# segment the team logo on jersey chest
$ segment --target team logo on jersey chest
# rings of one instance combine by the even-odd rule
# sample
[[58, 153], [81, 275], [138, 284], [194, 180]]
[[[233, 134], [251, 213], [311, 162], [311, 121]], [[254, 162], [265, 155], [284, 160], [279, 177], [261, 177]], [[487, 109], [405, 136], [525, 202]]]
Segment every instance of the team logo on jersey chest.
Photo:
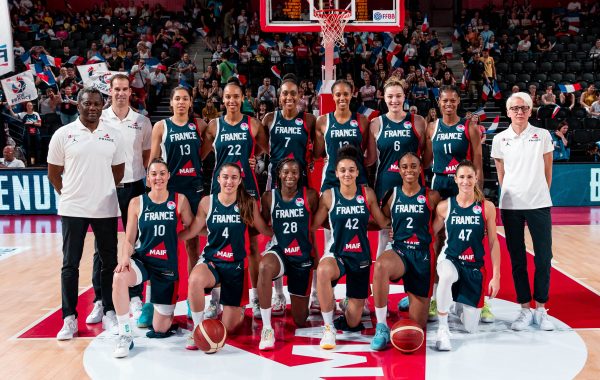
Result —
[[167, 203], [167, 207], [170, 211], [171, 210], [175, 209], [176, 205], [174, 201], [170, 201]]
[[191, 123], [190, 124], [189, 122], [188, 127], [190, 130], [195, 130], [196, 128], [195, 124]]
[[351, 119], [350, 124], [353, 127], [357, 127], [358, 125], [358, 121], [354, 120], [352, 120]]
[[234, 210], [235, 212], [239, 212], [239, 208], [237, 204], [234, 205]]
[[365, 201], [364, 197], [362, 195], [358, 195], [356, 199], [359, 204], [363, 204]]
[[412, 127], [412, 126], [411, 122], [407, 121], [403, 123], [403, 127], [406, 129], [411, 129]]
[[424, 204], [426, 201], [426, 197], [423, 195], [419, 195], [417, 198], [417, 202], [421, 204]]
[[243, 131], [247, 131], [249, 128], [248, 124], [244, 122], [245, 123], [241, 123], [240, 127]]
[[301, 126], [299, 125], [303, 125], [303, 120], [300, 118], [296, 118], [295, 120], [295, 124]]
[[465, 129], [464, 125], [461, 124], [457, 126], [456, 129], [461, 132], [464, 132], [465, 130]]
[[478, 205], [474, 205], [472, 209], [474, 213], [480, 215], [482, 211], [482, 207]]
[[302, 198], [296, 198], [295, 202], [296, 206], [300, 207], [304, 206], [304, 199]]

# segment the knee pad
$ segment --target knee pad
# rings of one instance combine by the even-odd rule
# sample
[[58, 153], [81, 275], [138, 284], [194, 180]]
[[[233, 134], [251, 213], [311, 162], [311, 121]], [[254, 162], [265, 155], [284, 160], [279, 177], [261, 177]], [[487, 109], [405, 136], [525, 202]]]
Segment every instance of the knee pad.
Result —
[[154, 304], [154, 310], [160, 314], [168, 317], [173, 316], [176, 305], [155, 304]]

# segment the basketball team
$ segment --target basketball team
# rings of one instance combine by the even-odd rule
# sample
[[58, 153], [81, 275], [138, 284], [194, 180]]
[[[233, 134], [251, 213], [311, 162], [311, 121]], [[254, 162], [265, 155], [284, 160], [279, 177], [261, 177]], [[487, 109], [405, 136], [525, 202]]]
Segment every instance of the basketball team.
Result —
[[[113, 357], [125, 358], [133, 347], [132, 323], [148, 328], [148, 338], [166, 338], [173, 334], [172, 326], [180, 276], [188, 276], [188, 314], [197, 328], [206, 319], [220, 319], [228, 334], [234, 334], [242, 325], [245, 305], [250, 304], [254, 318], [263, 320], [259, 350], [272, 350], [277, 346], [270, 316], [283, 314], [286, 309], [282, 278], [286, 276], [294, 324], [304, 327], [310, 312], [321, 313], [324, 325], [320, 345], [323, 349], [335, 349], [337, 331], [362, 331], [361, 317], [371, 314], [367, 299], [372, 292], [377, 325], [370, 347], [382, 351], [391, 341], [387, 322], [389, 285], [402, 280], [408, 297], [397, 305], [422, 329], [428, 321], [439, 320], [435, 347], [441, 351], [452, 350], [448, 313], [457, 314], [467, 332], [476, 332], [479, 323], [495, 321], [487, 299], [495, 297], [500, 289], [500, 250], [496, 232], [496, 207], [483, 196], [481, 129], [458, 115], [460, 93], [454, 86], [440, 88], [439, 105], [442, 117], [432, 122], [403, 110], [405, 94], [399, 79], [392, 77], [383, 86], [388, 113], [370, 120], [349, 110], [354, 86], [341, 78], [331, 86], [336, 111], [318, 117], [298, 111], [299, 93], [295, 76], [286, 74], [279, 89], [278, 110], [267, 114], [262, 121], [241, 113], [244, 89], [234, 77], [224, 86], [223, 97], [226, 114], [207, 123], [191, 116], [193, 101], [189, 88], [175, 87], [169, 97], [173, 115], [151, 126], [150, 121], [129, 107], [131, 89], [128, 77], [117, 73], [111, 80], [111, 104], [106, 107], [101, 93], [92, 88], [81, 90], [78, 99], [79, 119], [60, 128], [52, 137], [48, 153], [49, 179], [60, 195], [58, 211], [63, 223], [62, 309], [64, 324], [56, 338], [67, 341], [78, 333], [77, 302], [79, 267], [87, 228], [91, 226], [96, 238], [93, 281], [96, 300], [86, 323], [100, 323], [118, 337]], [[519, 331], [534, 324], [543, 330], [554, 330], [545, 307], [548, 296], [551, 253], [550, 193], [553, 145], [549, 133], [527, 123], [533, 106], [529, 95], [518, 92], [506, 100], [510, 126], [494, 137], [491, 155], [495, 161], [501, 188], [500, 204], [520, 312], [511, 329]], [[529, 286], [524, 239], [525, 221], [529, 227], [535, 247], [535, 274], [533, 295]], [[270, 156], [266, 191], [261, 194], [256, 178], [257, 156], [264, 153]], [[216, 156], [211, 189], [203, 189], [202, 163], [211, 152]], [[325, 159], [320, 189], [309, 188], [308, 174], [316, 159]], [[345, 276], [346, 298], [340, 302], [341, 315], [334, 319], [337, 309], [333, 288]], [[189, 273], [178, 273], [178, 241], [185, 241]], [[367, 230], [380, 231], [375, 262], [372, 258]], [[325, 252], [317, 252], [314, 233], [323, 226], [325, 234]], [[120, 215], [126, 228], [122, 246], [117, 250], [117, 219]], [[258, 234], [271, 238], [264, 252], [258, 252]], [[433, 174], [430, 187], [425, 184], [424, 169], [431, 167]], [[485, 273], [486, 246], [491, 259], [492, 273]], [[373, 187], [368, 185], [367, 167], [376, 171]], [[208, 242], [200, 254], [198, 236], [205, 235]], [[192, 332], [185, 348], [198, 349]], [[143, 305], [141, 286], [146, 283], [146, 301]], [[208, 305], [204, 294], [211, 294]]]

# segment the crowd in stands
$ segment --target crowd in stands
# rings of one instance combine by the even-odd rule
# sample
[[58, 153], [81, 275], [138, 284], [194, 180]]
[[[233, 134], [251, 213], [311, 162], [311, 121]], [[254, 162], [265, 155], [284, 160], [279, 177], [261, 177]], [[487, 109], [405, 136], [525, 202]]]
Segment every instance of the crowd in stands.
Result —
[[[132, 1], [112, 7], [108, 1], [83, 12], [73, 12], [70, 7], [50, 13], [40, 2], [33, 4], [27, 1], [13, 1], [11, 10], [15, 44], [15, 55], [29, 57], [31, 64], [46, 64], [43, 55], [60, 58], [61, 64], [50, 68], [56, 76], [56, 85], [50, 85], [37, 78], [40, 96], [33, 106], [41, 118], [41, 125], [34, 125], [38, 132], [46, 127], [44, 122], [47, 117], [61, 125], [77, 117], [75, 98], [82, 85], [76, 65], [105, 60], [110, 70], [129, 72], [134, 93], [132, 105], [143, 113], [152, 114], [170, 79], [193, 88], [195, 114], [207, 121], [223, 113], [222, 88], [230, 77], [237, 76], [247, 88], [242, 112], [259, 117], [276, 108], [278, 81], [285, 73], [294, 72], [300, 80], [301, 111], [318, 112], [320, 79], [324, 53], [318, 33], [269, 34], [261, 31], [258, 12], [246, 3], [227, 9], [217, 0], [194, 0], [191, 6], [177, 13], [168, 12], [160, 5], [137, 5]], [[464, 93], [461, 115], [492, 102], [502, 110], [502, 101], [515, 91], [529, 91], [537, 109], [536, 125], [556, 130], [557, 144], [584, 150], [600, 138], [585, 136], [589, 141], [572, 141], [579, 129], [591, 130], [600, 124], [600, 105], [596, 88], [600, 83], [600, 29], [593, 21], [600, 12], [597, 2], [569, 2], [566, 7], [535, 9], [526, 0], [506, 2], [503, 9], [488, 7], [477, 10], [463, 9], [458, 19], [454, 36], [462, 50], [453, 56], [450, 37], [440, 38], [434, 29], [423, 27], [424, 16], [419, 12], [407, 13], [404, 31], [397, 33], [346, 33], [344, 44], [336, 50], [337, 77], [349, 79], [355, 86], [351, 107], [355, 111], [369, 109], [382, 113], [387, 112], [383, 96], [383, 83], [392, 75], [401, 78], [407, 95], [404, 109], [431, 118], [435, 117], [437, 88], [443, 85], [460, 85]], [[197, 40], [211, 58], [205, 67], [197, 67], [188, 46]], [[40, 154], [31, 146], [39, 146], [38, 138], [24, 138], [29, 164], [39, 162]], [[462, 60], [464, 71], [454, 72], [449, 66], [448, 59]], [[579, 84], [582, 90], [568, 92], [559, 90], [561, 84]], [[17, 116], [27, 111], [24, 103], [13, 110]], [[561, 127], [564, 121], [568, 132]]]

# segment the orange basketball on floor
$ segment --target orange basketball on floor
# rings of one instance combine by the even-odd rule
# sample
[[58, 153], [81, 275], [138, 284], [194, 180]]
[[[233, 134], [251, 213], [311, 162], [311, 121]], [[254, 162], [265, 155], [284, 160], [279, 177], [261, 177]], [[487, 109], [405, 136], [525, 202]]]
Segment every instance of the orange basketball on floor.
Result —
[[419, 349], [422, 345], [424, 341], [424, 332], [420, 325], [410, 319], [403, 319], [394, 324], [390, 333], [390, 339], [393, 346], [403, 353], [411, 353]]
[[201, 350], [208, 354], [214, 353], [221, 349], [224, 346], [227, 335], [225, 327], [220, 320], [212, 319], [205, 319], [195, 329], [193, 335], [196, 346]]

